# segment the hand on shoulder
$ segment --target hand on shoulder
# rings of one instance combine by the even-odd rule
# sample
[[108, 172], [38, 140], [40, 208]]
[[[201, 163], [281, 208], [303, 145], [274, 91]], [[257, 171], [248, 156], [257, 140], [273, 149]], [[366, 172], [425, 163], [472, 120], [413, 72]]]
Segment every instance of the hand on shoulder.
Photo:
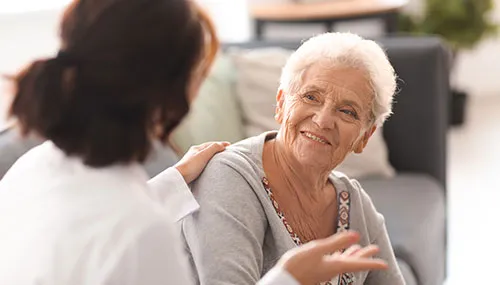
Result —
[[209, 142], [191, 147], [188, 151], [178, 163], [173, 166], [180, 172], [187, 184], [191, 183], [194, 180], [199, 176], [207, 164], [212, 158], [216, 154], [220, 152], [225, 150], [225, 148], [231, 144], [228, 142]]

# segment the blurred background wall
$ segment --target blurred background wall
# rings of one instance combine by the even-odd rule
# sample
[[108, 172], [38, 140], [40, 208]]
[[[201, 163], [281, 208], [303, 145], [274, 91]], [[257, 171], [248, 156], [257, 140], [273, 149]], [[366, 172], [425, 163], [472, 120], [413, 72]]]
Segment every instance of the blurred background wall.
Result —
[[[57, 50], [58, 44], [57, 34], [59, 21], [63, 7], [69, 0], [18, 0], [14, 1], [0, 0], [0, 73], [13, 73], [33, 58], [51, 55]], [[478, 47], [473, 50], [462, 53], [453, 77], [454, 85], [468, 90], [471, 96], [500, 96], [500, 81], [497, 77], [500, 73], [500, 37], [484, 40]], [[243, 41], [251, 39], [253, 34], [252, 22], [248, 13], [247, 4], [261, 2], [282, 2], [288, 0], [199, 0], [209, 11], [213, 15], [223, 41]], [[307, 37], [316, 33], [322, 32], [322, 27], [313, 25], [296, 26], [292, 29], [285, 25], [270, 25], [266, 33], [267, 38], [288, 38]], [[370, 20], [337, 25], [338, 30], [355, 32], [365, 36], [376, 36], [382, 34], [382, 25], [375, 20]], [[405, 10], [418, 14], [423, 8], [422, 0], [411, 0]], [[0, 98], [0, 129], [4, 122], [3, 115], [7, 101], [4, 91]], [[495, 0], [497, 4], [492, 17], [500, 23], [500, 0]], [[6, 83], [2, 82], [0, 88]]]

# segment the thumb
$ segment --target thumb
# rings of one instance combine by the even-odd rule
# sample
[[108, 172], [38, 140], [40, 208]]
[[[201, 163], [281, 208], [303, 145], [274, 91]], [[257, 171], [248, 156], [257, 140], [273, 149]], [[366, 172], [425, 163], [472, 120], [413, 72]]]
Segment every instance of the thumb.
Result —
[[311, 247], [310, 251], [316, 254], [322, 255], [331, 254], [335, 252], [340, 251], [358, 242], [360, 237], [358, 233], [350, 231], [338, 233], [327, 238], [319, 240], [314, 241]]

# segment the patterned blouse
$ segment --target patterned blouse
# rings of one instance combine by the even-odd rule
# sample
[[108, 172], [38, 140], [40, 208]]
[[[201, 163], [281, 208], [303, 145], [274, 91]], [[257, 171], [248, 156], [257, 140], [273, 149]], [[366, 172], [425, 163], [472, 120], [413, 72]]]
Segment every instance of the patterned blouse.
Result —
[[[350, 223], [349, 215], [350, 213], [350, 197], [349, 192], [343, 191], [338, 194], [338, 209], [337, 228], [337, 232], [345, 231], [349, 229]], [[303, 244], [300, 238], [296, 233], [288, 222], [284, 214], [281, 210], [278, 203], [275, 199], [271, 189], [267, 178], [263, 176], [262, 183], [268, 196], [271, 201], [276, 212], [278, 216], [287, 230], [290, 236], [297, 246], [299, 246]], [[351, 273], [344, 273], [339, 276], [338, 280], [337, 285], [349, 285], [354, 283], [354, 275]], [[321, 283], [321, 285], [333, 285], [332, 281]]]

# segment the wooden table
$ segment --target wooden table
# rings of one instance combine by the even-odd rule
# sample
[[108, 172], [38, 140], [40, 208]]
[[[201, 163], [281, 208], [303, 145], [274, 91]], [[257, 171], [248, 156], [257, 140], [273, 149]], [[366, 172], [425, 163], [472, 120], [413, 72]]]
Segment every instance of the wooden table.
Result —
[[257, 38], [261, 40], [263, 33], [264, 25], [268, 23], [292, 23], [296, 24], [313, 23], [322, 23], [326, 26], [326, 31], [333, 31], [335, 23], [341, 21], [355, 20], [373, 18], [383, 19], [385, 24], [385, 29], [388, 34], [397, 31], [397, 15], [400, 9], [406, 5], [409, 0], [332, 0], [323, 2], [308, 4], [295, 3], [290, 0], [290, 3], [256, 4], [250, 6], [250, 12], [255, 21], [255, 29]]

